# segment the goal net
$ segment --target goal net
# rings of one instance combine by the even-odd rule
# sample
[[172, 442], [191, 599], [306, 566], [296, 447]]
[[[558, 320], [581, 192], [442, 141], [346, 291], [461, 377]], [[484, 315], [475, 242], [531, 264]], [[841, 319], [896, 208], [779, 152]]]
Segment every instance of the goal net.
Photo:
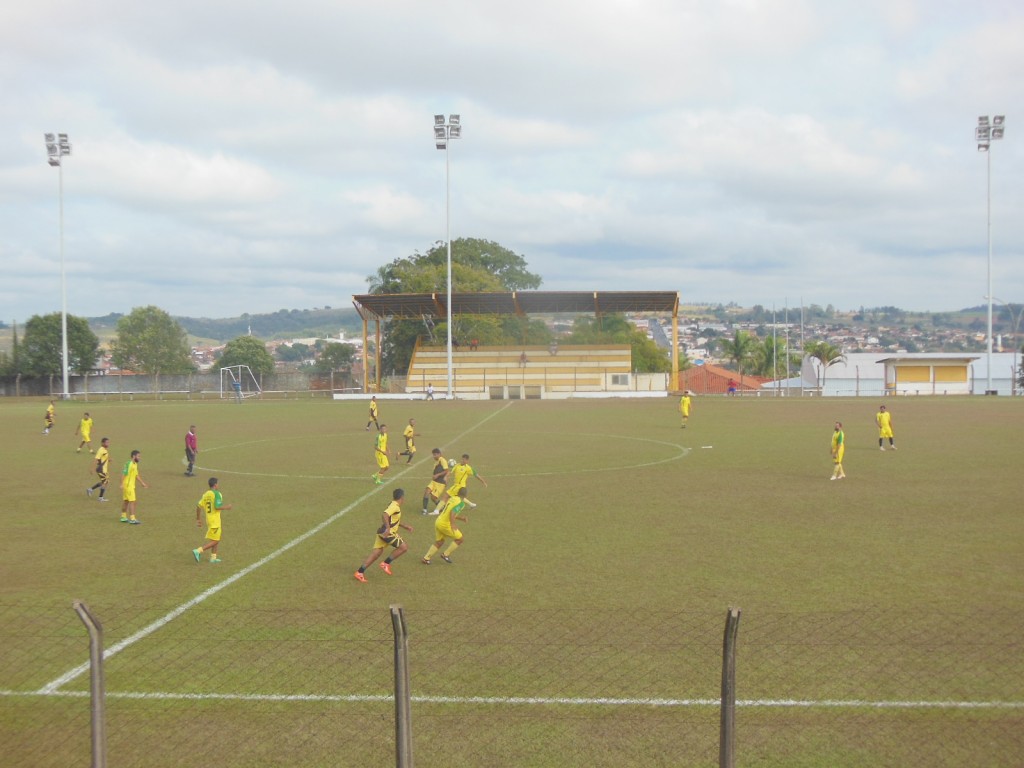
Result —
[[230, 398], [240, 402], [245, 398], [257, 396], [263, 391], [248, 365], [236, 365], [220, 368], [220, 395], [222, 399]]

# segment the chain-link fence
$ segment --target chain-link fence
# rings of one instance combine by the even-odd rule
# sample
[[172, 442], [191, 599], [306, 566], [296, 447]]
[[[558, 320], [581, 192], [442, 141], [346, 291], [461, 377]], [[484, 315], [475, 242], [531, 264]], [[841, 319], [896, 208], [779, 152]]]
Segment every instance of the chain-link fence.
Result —
[[[399, 719], [404, 690], [395, 671], [400, 648], [389, 610], [309, 609], [296, 594], [294, 608], [220, 607], [211, 598], [177, 615], [96, 605], [90, 608], [104, 626], [105, 752], [110, 766], [171, 766], [207, 762], [225, 766], [352, 765], [493, 766], [715, 766], [721, 761], [724, 616], [663, 609], [405, 610], [409, 718]], [[889, 610], [834, 613], [774, 613], [748, 609], [739, 619], [735, 657], [735, 766], [1020, 766], [1024, 760], [1024, 616]], [[90, 764], [90, 684], [87, 629], [69, 605], [0, 602], [0, 763], [13, 766], [85, 766]], [[407, 725], [411, 759], [400, 761], [400, 738]]]
[[[88, 376], [74, 375], [69, 377], [69, 397], [74, 400], [100, 402], [119, 400], [150, 399], [233, 399], [235, 392], [230, 386], [226, 387], [218, 369], [203, 373], [150, 375], [114, 373]], [[259, 392], [265, 398], [330, 396], [335, 392], [362, 391], [362, 382], [353, 377], [350, 372], [335, 372], [321, 373], [311, 370], [300, 370], [258, 374], [256, 380], [241, 381], [242, 392], [249, 395]], [[0, 397], [60, 397], [62, 388], [61, 376], [19, 376], [0, 376]]]

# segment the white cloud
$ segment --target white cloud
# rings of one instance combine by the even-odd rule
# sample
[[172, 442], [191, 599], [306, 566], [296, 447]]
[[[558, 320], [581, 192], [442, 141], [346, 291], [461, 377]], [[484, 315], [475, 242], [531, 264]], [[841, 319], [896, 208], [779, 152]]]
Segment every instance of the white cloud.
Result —
[[386, 5], [312, 0], [255, 5], [229, 0], [187, 0], [167, 6], [100, 0], [92, 4], [45, 0], [0, 10], [0, 73], [7, 88], [0, 109], [0, 300], [8, 320], [55, 309], [57, 173], [46, 165], [41, 132], [68, 131], [75, 148], [64, 172], [66, 241], [72, 312], [91, 315], [153, 302], [177, 314], [236, 313], [346, 303], [377, 267], [445, 237], [445, 155], [433, 149], [432, 114], [460, 112], [465, 132], [450, 152], [452, 235], [490, 238], [524, 255], [549, 289], [678, 288], [686, 297], [765, 304], [800, 295], [823, 304], [958, 308], [984, 295], [986, 167], [970, 139], [977, 114], [1008, 113], [1007, 136], [991, 156], [996, 292], [1008, 301], [1024, 301], [1021, 141], [1012, 105], [1023, 103], [1024, 9], [1009, 1], [976, 5], [895, 0], [676, 2], [672, 0], [532, 0], [506, 5], [396, 0]]

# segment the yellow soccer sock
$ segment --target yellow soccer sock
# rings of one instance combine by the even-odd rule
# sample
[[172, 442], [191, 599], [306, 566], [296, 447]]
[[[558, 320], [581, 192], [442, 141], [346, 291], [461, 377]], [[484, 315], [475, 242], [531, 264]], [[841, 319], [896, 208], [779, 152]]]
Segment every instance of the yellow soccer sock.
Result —
[[437, 553], [438, 549], [437, 544], [432, 544], [425, 555], [425, 559], [430, 559]]
[[443, 555], [447, 557], [451, 555], [458, 547], [460, 545], [456, 542], [454, 542], [444, 551]]

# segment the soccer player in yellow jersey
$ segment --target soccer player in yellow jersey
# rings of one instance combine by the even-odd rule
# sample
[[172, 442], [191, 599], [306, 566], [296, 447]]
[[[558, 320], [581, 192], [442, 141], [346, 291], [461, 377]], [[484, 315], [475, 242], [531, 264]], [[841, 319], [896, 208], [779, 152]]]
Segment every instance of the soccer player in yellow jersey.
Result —
[[424, 491], [422, 510], [422, 515], [428, 515], [430, 501], [437, 503], [444, 492], [449, 469], [447, 461], [439, 448], [434, 448], [431, 452], [434, 463], [431, 479]]
[[102, 502], [107, 502], [108, 500], [105, 496], [105, 492], [108, 484], [109, 476], [109, 439], [105, 437], [101, 439], [100, 446], [96, 451], [95, 456], [95, 472], [99, 481], [91, 487], [87, 489], [87, 495], [91, 497], [94, 490], [99, 490], [99, 495], [98, 500]]
[[411, 417], [408, 424], [403, 431], [403, 436], [405, 440], [406, 449], [395, 455], [396, 462], [399, 456], [404, 455], [408, 456], [407, 463], [411, 463], [416, 450], [414, 439], [419, 434], [415, 432], [415, 420]]
[[681, 414], [681, 427], [685, 429], [687, 426], [691, 405], [691, 393], [686, 389], [681, 397], [679, 406]]
[[122, 474], [122, 485], [123, 501], [120, 521], [134, 525], [141, 524], [136, 518], [136, 482], [140, 482], [145, 489], [149, 487], [139, 473], [138, 465], [141, 455], [139, 450], [132, 450], [130, 459], [124, 466]]
[[884, 438], [888, 438], [891, 449], [896, 450], [894, 442], [894, 434], [892, 428], [892, 424], [891, 413], [887, 409], [885, 405], [881, 405], [879, 411], [876, 415], [876, 420], [879, 430], [879, 444], [880, 450], [884, 451], [885, 449], [883, 442]]
[[368, 431], [371, 424], [373, 424], [379, 431], [380, 427], [378, 420], [378, 405], [375, 396], [371, 396], [369, 408], [369, 420], [364, 431]]
[[408, 544], [400, 537], [400, 528], [412, 532], [414, 528], [401, 522], [401, 507], [404, 502], [404, 491], [400, 488], [393, 490], [393, 500], [383, 512], [381, 525], [377, 531], [372, 551], [353, 576], [360, 582], [366, 582], [365, 572], [368, 567], [379, 558], [385, 548], [391, 546], [394, 550], [380, 565], [381, 569], [388, 575], [392, 575], [391, 563], [405, 553], [408, 549]]
[[200, 562], [204, 551], [211, 550], [210, 563], [215, 564], [222, 562], [218, 554], [218, 548], [222, 537], [221, 518], [221, 512], [232, 509], [231, 504], [224, 504], [222, 495], [218, 487], [218, 481], [217, 477], [211, 477], [208, 481], [209, 490], [205, 492], [197, 504], [196, 513], [197, 527], [202, 527], [201, 514], [205, 513], [207, 528], [205, 537], [207, 541], [202, 547], [192, 550], [195, 561]]
[[429, 565], [432, 556], [438, 552], [446, 539], [452, 539], [452, 543], [448, 547], [440, 556], [447, 563], [452, 564], [451, 555], [464, 541], [464, 534], [455, 527], [455, 521], [467, 521], [467, 517], [458, 515], [467, 505], [466, 497], [467, 489], [463, 487], [458, 490], [456, 496], [450, 498], [435, 523], [435, 541], [422, 559], [423, 563]]
[[388, 470], [390, 465], [388, 455], [388, 437], [386, 425], [381, 425], [375, 440], [375, 455], [378, 466], [378, 471], [371, 476], [374, 481], [377, 485], [383, 484], [383, 476]]
[[81, 442], [76, 452], [80, 452], [82, 447], [89, 445], [89, 453], [93, 452], [91, 445], [91, 430], [93, 426], [93, 420], [87, 411], [81, 420], [75, 432], [76, 437], [81, 433]]
[[830, 480], [843, 479], [846, 477], [842, 464], [845, 451], [845, 436], [841, 422], [835, 422], [834, 431], [831, 441], [831, 454], [834, 464], [834, 469]]
[[[443, 507], [447, 503], [448, 499], [456, 497], [460, 488], [466, 488], [469, 477], [475, 477], [487, 487], [487, 482], [469, 463], [469, 454], [463, 454], [459, 463], [450, 469], [449, 477], [451, 484], [442, 496], [439, 503], [432, 514], [439, 515]], [[475, 508], [476, 505], [471, 502], [466, 502], [468, 507]]]
[[44, 427], [43, 434], [49, 434], [55, 423], [55, 410], [54, 401], [51, 400], [46, 410], [44, 417]]

